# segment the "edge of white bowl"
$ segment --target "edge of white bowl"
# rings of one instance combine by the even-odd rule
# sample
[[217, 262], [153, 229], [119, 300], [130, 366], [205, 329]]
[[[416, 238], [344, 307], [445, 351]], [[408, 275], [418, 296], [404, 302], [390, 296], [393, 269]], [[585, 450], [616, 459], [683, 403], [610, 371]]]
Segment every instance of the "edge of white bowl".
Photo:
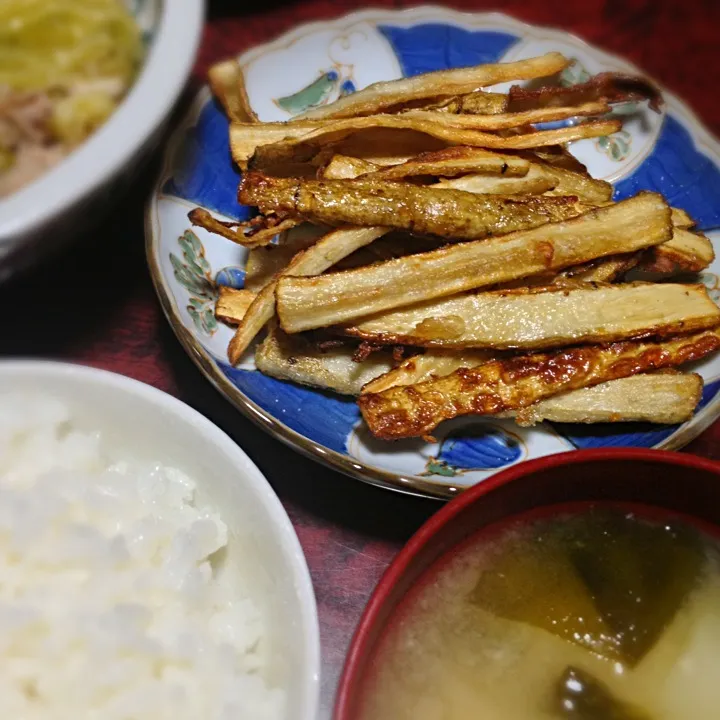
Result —
[[301, 709], [299, 717], [309, 720], [316, 718], [319, 706], [320, 680], [320, 641], [317, 605], [307, 561], [294, 528], [281, 502], [266, 478], [242, 449], [222, 430], [200, 413], [182, 401], [150, 385], [117, 373], [84, 365], [51, 360], [19, 359], [0, 359], [0, 374], [16, 374], [32, 376], [38, 374], [62, 379], [71, 376], [85, 377], [88, 381], [111, 386], [118, 390], [147, 400], [160, 406], [169, 413], [183, 417], [193, 425], [194, 431], [206, 437], [209, 442], [221, 447], [230, 457], [234, 456], [236, 466], [259, 491], [258, 496], [272, 518], [283, 546], [292, 560], [293, 580], [301, 600], [300, 608], [305, 646], [304, 662], [309, 671], [305, 707]]
[[124, 100], [105, 124], [79, 147], [55, 167], [30, 184], [0, 201], [0, 246], [37, 231], [64, 211], [78, 204], [96, 188], [101, 186], [120, 171], [125, 164], [135, 155], [167, 118], [190, 75], [202, 35], [206, 0], [164, 0], [157, 32], [141, 72]]

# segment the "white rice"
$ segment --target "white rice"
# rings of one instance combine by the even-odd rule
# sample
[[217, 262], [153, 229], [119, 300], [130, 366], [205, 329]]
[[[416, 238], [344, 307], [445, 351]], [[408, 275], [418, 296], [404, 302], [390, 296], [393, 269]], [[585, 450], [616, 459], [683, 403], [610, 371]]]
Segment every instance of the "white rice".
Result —
[[284, 696], [281, 690], [269, 688], [261, 677], [263, 658], [259, 650], [264, 634], [263, 621], [246, 588], [233, 587], [219, 579], [208, 558], [227, 544], [227, 528], [216, 513], [193, 505], [195, 483], [178, 469], [158, 466], [144, 467], [125, 462], [110, 465], [103, 457], [99, 436], [73, 431], [68, 407], [46, 398], [0, 396], [0, 718], [111, 720], [213, 720], [276, 719], [284, 716]]

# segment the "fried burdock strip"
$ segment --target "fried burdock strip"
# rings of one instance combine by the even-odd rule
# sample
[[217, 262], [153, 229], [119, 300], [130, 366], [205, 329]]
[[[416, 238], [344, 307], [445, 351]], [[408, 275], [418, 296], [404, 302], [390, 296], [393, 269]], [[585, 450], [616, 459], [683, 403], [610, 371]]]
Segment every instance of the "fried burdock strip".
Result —
[[[246, 285], [256, 293], [255, 299], [241, 317], [233, 318], [226, 317], [226, 321], [236, 324], [238, 328], [228, 348], [230, 362], [236, 365], [256, 335], [275, 314], [275, 290], [278, 279], [287, 273], [296, 276], [320, 274], [330, 267], [340, 266], [344, 260], [386, 235], [389, 231], [384, 228], [350, 228], [331, 231], [309, 245], [308, 238], [291, 238], [286, 245], [274, 246], [252, 250], [246, 274]], [[402, 252], [402, 244], [397, 239], [387, 238], [392, 242], [388, 252], [398, 246]], [[371, 261], [380, 259], [381, 249], [379, 254], [375, 254]], [[289, 257], [287, 249], [295, 249], [295, 253]], [[261, 253], [268, 255], [253, 258]], [[411, 238], [416, 242], [422, 239]]]
[[[362, 216], [346, 217], [343, 222], [357, 225], [359, 220], [364, 219], [370, 227], [364, 228], [345, 228], [329, 234], [320, 240], [317, 245], [294, 257], [287, 267], [283, 270], [261, 290], [241, 323], [229, 347], [230, 362], [237, 363], [254, 337], [275, 313], [275, 299], [274, 294], [277, 280], [282, 275], [304, 276], [320, 274], [347, 256], [387, 233], [391, 226], [390, 220], [396, 217], [396, 213], [391, 211], [387, 217], [373, 219], [359, 206]], [[512, 221], [524, 227], [558, 217], [576, 215], [578, 211], [572, 209], [572, 205], [564, 200], [535, 198], [521, 204], [528, 212], [514, 212]], [[302, 200], [301, 195], [295, 191], [293, 183], [287, 179], [261, 177], [261, 182], [272, 185], [269, 196], [265, 187], [260, 188], [258, 192], [268, 202], [261, 209], [279, 208], [280, 197], [291, 203]], [[496, 225], [487, 227], [491, 231], [503, 231], [510, 227], [510, 221], [503, 215], [496, 218]], [[428, 197], [433, 189], [408, 187], [408, 191]], [[337, 180], [331, 186], [342, 192], [347, 192], [349, 184]], [[247, 173], [243, 181], [243, 187], [252, 185], [254, 173]], [[490, 207], [501, 207], [504, 201], [487, 202], [482, 205]], [[252, 205], [252, 200], [241, 191], [241, 201]], [[452, 201], [452, 197], [444, 190], [441, 197]], [[420, 222], [414, 222], [414, 229], [420, 231]], [[327, 183], [318, 182], [319, 186], [326, 187]], [[380, 207], [386, 207], [380, 197]], [[318, 217], [313, 219], [330, 224]], [[397, 185], [397, 190], [406, 186]], [[474, 202], [474, 196], [467, 194]], [[375, 222], [383, 219], [387, 222]], [[473, 202], [473, 207], [480, 204]]]
[[[572, 267], [559, 273], [546, 273], [505, 283], [499, 289], [509, 289], [550, 284], [573, 288], [578, 283], [612, 283], [636, 267], [641, 272], [670, 276], [690, 272], [698, 272], [708, 267], [714, 259], [714, 252], [712, 244], [703, 234], [685, 232], [676, 226], [670, 240], [646, 251], [624, 254]], [[683, 222], [682, 214], [678, 216], [673, 208], [672, 219]]]
[[227, 60], [211, 66], [208, 72], [208, 79], [213, 94], [222, 105], [228, 118], [235, 122], [259, 122], [258, 118], [251, 106], [248, 98], [242, 71], [236, 60]]
[[240, 203], [257, 207], [263, 215], [278, 214], [284, 218], [290, 217], [333, 226], [352, 225], [381, 226], [454, 239], [477, 239], [522, 228], [528, 228], [578, 215], [581, 211], [573, 198], [535, 197], [511, 198], [481, 195], [459, 190], [418, 186], [406, 183], [365, 180], [342, 181], [277, 178], [250, 171], [243, 177], [239, 193]]
[[[272, 134], [265, 138], [259, 137], [258, 129], [264, 126], [232, 124], [230, 130], [230, 141], [233, 159], [242, 167], [246, 165], [257, 170], [275, 166], [288, 162], [308, 162], [316, 155], [322, 146], [339, 140], [366, 128], [391, 128], [409, 130], [422, 133], [452, 145], [462, 145], [502, 150], [513, 149], [527, 149], [609, 135], [621, 129], [622, 123], [618, 120], [597, 120], [551, 130], [534, 130], [505, 136], [484, 131], [444, 124], [435, 120], [420, 119], [409, 116], [385, 115], [372, 118], [354, 118], [326, 124], [308, 132], [304, 130], [284, 139], [279, 138], [283, 129], [271, 128]], [[250, 158], [250, 152], [254, 143], [257, 148]], [[255, 136], [249, 140], [248, 134]]]
[[389, 261], [380, 265], [310, 278], [284, 277], [278, 284], [276, 295], [279, 316], [283, 329], [291, 333], [316, 328], [350, 323], [357, 318], [478, 288], [493, 286], [519, 278], [556, 271], [602, 257], [635, 251], [664, 242], [671, 237], [670, 209], [659, 194], [642, 193], [635, 197], [607, 207], [591, 211], [577, 218], [485, 240], [451, 245], [429, 252]]
[[[404, 111], [399, 117], [435, 122], [450, 127], [458, 127], [486, 131], [495, 131], [511, 129], [546, 122], [551, 122], [570, 119], [576, 117], [600, 116], [609, 112], [610, 108], [608, 104], [603, 102], [590, 102], [568, 107], [552, 107], [532, 109], [521, 112], [514, 112], [486, 115], [437, 113], [432, 111], [417, 109]], [[370, 117], [384, 117], [382, 116], [370, 116], [365, 119], [370, 121]]]
[[[318, 242], [319, 236], [306, 233], [301, 237], [291, 237], [284, 243], [255, 249], [250, 252], [246, 267], [245, 282], [243, 290], [221, 286], [217, 307], [223, 321], [231, 325], [239, 325], [244, 319], [250, 304], [264, 288], [286, 270], [294, 257]], [[413, 236], [396, 236], [392, 232], [361, 247], [335, 262], [333, 267], [339, 269], [354, 268], [423, 251], [423, 243], [437, 247], [433, 241]], [[343, 238], [349, 242], [356, 234], [348, 228], [343, 230]], [[328, 249], [324, 242], [320, 248], [309, 253], [310, 256]], [[292, 267], [296, 273], [300, 257]]]
[[306, 224], [285, 235], [279, 243], [251, 249], [248, 254], [245, 269], [244, 289], [245, 288], [257, 293], [271, 281], [277, 273], [283, 270], [297, 254], [315, 244], [326, 231], [320, 227]]
[[720, 309], [709, 296], [705, 286], [665, 283], [635, 283], [612, 286], [589, 286], [570, 289], [552, 287], [473, 293], [435, 300], [377, 315], [341, 330], [344, 334], [380, 345], [405, 345], [427, 347], [535, 350], [585, 343], [605, 343], [647, 337], [667, 337], [675, 334], [696, 332], [720, 324]]
[[[467, 137], [470, 145], [483, 145], [483, 139], [492, 147], [498, 140], [488, 132], [525, 127], [531, 124], [580, 117], [601, 116], [610, 109], [606, 104], [594, 102], [567, 108], [544, 108], [525, 112], [486, 116], [476, 115], [453, 115], [420, 110], [411, 110], [398, 115], [383, 114], [337, 119], [260, 123], [234, 121], [230, 129], [230, 139], [233, 158], [243, 169], [257, 148], [282, 141], [295, 143], [305, 140], [324, 139], [326, 143], [360, 131], [378, 129], [416, 130], [446, 141], [458, 143], [457, 138]], [[284, 156], [275, 158], [281, 160], [288, 159]]]
[[271, 243], [276, 236], [301, 224], [302, 220], [298, 218], [284, 218], [276, 215], [258, 216], [247, 222], [227, 221], [220, 221], [203, 208], [195, 208], [187, 214], [192, 225], [202, 227], [210, 232], [221, 236], [235, 243], [247, 248], [255, 248], [265, 246]]
[[442, 189], [460, 190], [476, 194], [521, 195], [540, 195], [554, 189], [557, 181], [550, 175], [545, 173], [537, 165], [533, 165], [525, 175], [520, 177], [492, 174], [472, 174], [445, 180], [438, 183], [436, 187]]
[[379, 170], [379, 166], [371, 162], [358, 158], [338, 154], [333, 156], [327, 164], [317, 169], [317, 175], [318, 179], [334, 180], [355, 179], [363, 175], [367, 175], [372, 174]]
[[[417, 119], [387, 115], [370, 118], [353, 118], [337, 121], [275, 122], [264, 123], [242, 122], [231, 122], [229, 133], [233, 161], [243, 170], [247, 169], [249, 161], [262, 146], [286, 143], [291, 146], [302, 144], [306, 138], [313, 141], [310, 147], [284, 154], [276, 151], [271, 158], [264, 158], [265, 169], [269, 168], [279, 175], [278, 170], [294, 162], [298, 164], [311, 162], [322, 166], [329, 159], [326, 155], [340, 154], [367, 159], [380, 165], [396, 164], [410, 159], [419, 153], [446, 148], [445, 140], [463, 132], [463, 128], [443, 128], [435, 123], [431, 127]], [[293, 159], [302, 156], [302, 160]]]
[[[557, 181], [550, 175], [522, 160], [485, 151], [474, 148], [451, 148], [435, 153], [427, 153], [424, 158], [381, 169], [365, 161], [343, 156], [334, 156], [330, 163], [317, 174], [320, 179], [353, 179], [360, 178], [364, 180], [399, 180], [422, 175], [449, 177], [450, 179], [438, 182], [432, 187], [463, 190], [477, 194], [519, 194], [523, 193], [540, 194], [555, 187]], [[461, 150], [464, 157], [452, 158], [450, 151]], [[506, 164], [502, 158], [508, 158], [510, 162]], [[532, 173], [528, 176], [528, 171], [532, 167]]]
[[673, 225], [678, 228], [683, 229], [689, 229], [694, 227], [696, 223], [692, 218], [685, 210], [677, 208], [672, 208], [673, 218]]
[[309, 248], [300, 252], [260, 290], [240, 323], [228, 347], [228, 356], [231, 364], [237, 364], [254, 338], [274, 315], [276, 306], [275, 294], [277, 283], [284, 275], [291, 274], [295, 276], [318, 275], [334, 265], [360, 248], [365, 246], [387, 233], [387, 228], [370, 227], [341, 228], [325, 235]]
[[282, 380], [290, 381], [336, 392], [344, 395], [357, 396], [364, 385], [374, 378], [389, 371], [393, 365], [392, 353], [388, 351], [372, 353], [367, 359], [360, 363], [354, 361], [355, 347], [343, 346], [323, 350], [303, 336], [289, 336], [271, 323], [267, 336], [257, 347], [255, 354], [256, 367], [263, 373]]
[[339, 140], [330, 142], [317, 147], [317, 151], [310, 162], [319, 167], [326, 166], [335, 154], [367, 161], [378, 167], [390, 166], [406, 162], [423, 153], [437, 151], [448, 148], [447, 143], [420, 132], [398, 129], [374, 128], [352, 134]]
[[575, 158], [565, 145], [561, 144], [556, 144], [524, 150], [514, 152], [519, 156], [525, 158], [533, 162], [540, 161], [550, 166], [568, 170], [578, 173], [586, 177], [591, 178], [591, 177], [585, 165]]
[[379, 169], [371, 167], [365, 179], [373, 179], [400, 180], [405, 178], [425, 175], [429, 176], [450, 177], [474, 173], [485, 173], [516, 177], [526, 175], [530, 167], [530, 162], [523, 158], [472, 147], [454, 146], [438, 151], [423, 153], [401, 164]]
[[612, 72], [603, 72], [595, 75], [585, 82], [566, 87], [556, 86], [548, 86], [537, 88], [529, 88], [513, 85], [507, 95], [506, 112], [519, 112], [537, 108], [578, 105], [595, 101], [602, 101], [613, 104], [631, 102], [649, 101], [650, 108], [659, 113], [663, 103], [663, 98], [660, 89], [645, 77]]
[[591, 283], [604, 284], [615, 282], [636, 265], [642, 252], [621, 254], [604, 258], [573, 266], [556, 273], [543, 273], [529, 277], [525, 277], [495, 286], [492, 290], [514, 290], [522, 288], [537, 288], [545, 286], [554, 286], [559, 288], [572, 289], [586, 286]]
[[712, 243], [705, 235], [675, 227], [671, 240], [658, 247], [651, 250], [644, 254], [638, 265], [638, 269], [648, 272], [671, 274], [679, 272], [698, 272], [708, 267], [714, 259], [715, 255]]
[[[389, 232], [386, 228], [370, 228], [348, 227], [327, 233], [318, 240], [308, 243], [309, 238], [289, 238], [288, 247], [284, 245], [253, 249], [246, 272], [246, 285], [256, 293], [256, 297], [243, 316], [235, 319], [238, 328], [228, 348], [228, 355], [231, 363], [236, 364], [257, 334], [275, 314], [275, 291], [278, 280], [284, 275], [302, 276], [320, 274], [331, 267], [341, 265], [342, 261], [378, 240]], [[393, 240], [391, 249], [400, 244], [397, 240]], [[295, 254], [288, 256], [288, 249], [295, 249]], [[416, 243], [422, 239], [412, 238]]]
[[[553, 166], [540, 160], [532, 163], [525, 158], [472, 147], [455, 146], [446, 149], [421, 155], [402, 164], [384, 168], [371, 170], [364, 179], [378, 178], [391, 179], [400, 179], [421, 175], [452, 177], [461, 175], [498, 173], [503, 176], [526, 176], [530, 170], [534, 177], [544, 177], [544, 183], [550, 195], [574, 195], [586, 202], [599, 205], [611, 202], [613, 190], [612, 185], [604, 181], [590, 178], [585, 174]], [[337, 160], [337, 171], [341, 172], [342, 166], [350, 163]], [[334, 168], [324, 177], [331, 177], [336, 168]], [[342, 177], [350, 177], [346, 174]]]
[[259, 147], [266, 144], [280, 143], [289, 139], [298, 139], [317, 131], [319, 126], [316, 122], [295, 123], [291, 128], [288, 123], [262, 123], [250, 121], [243, 122], [233, 121], [230, 125], [229, 134], [232, 158], [235, 163], [243, 170], [247, 169], [248, 161]]
[[601, 101], [613, 104], [649, 100], [651, 109], [658, 110], [662, 104], [662, 95], [659, 89], [645, 78], [610, 72], [604, 72], [596, 75], [586, 82], [567, 87], [557, 86], [547, 86], [531, 89], [515, 85], [511, 87], [508, 93], [496, 93], [480, 91], [452, 98], [427, 106], [427, 110], [451, 113], [488, 115], [524, 111], [541, 108], [573, 106], [595, 101]]
[[572, 283], [609, 283], [613, 282], [636, 266], [640, 258], [641, 253], [630, 253], [607, 258], [563, 271], [553, 278], [552, 284], [567, 286]]
[[[473, 367], [491, 359], [490, 353], [482, 351], [453, 351], [433, 350], [407, 359], [394, 369], [392, 354], [388, 351], [373, 353], [360, 364], [353, 359], [355, 348], [344, 346], [322, 350], [302, 336], [286, 334], [272, 324], [266, 338], [256, 349], [256, 365], [261, 372], [280, 379], [352, 396], [370, 392], [380, 392], [391, 387], [413, 384], [448, 375], [462, 367]], [[506, 413], [500, 417], [514, 418], [518, 425], [531, 426], [544, 420], [579, 423], [642, 422], [665, 424], [678, 424], [690, 418], [701, 397], [703, 384], [701, 376], [666, 370], [611, 381], [554, 396], [516, 412]]]
[[430, 100], [468, 93], [494, 84], [518, 80], [527, 80], [554, 75], [567, 67], [570, 62], [559, 53], [552, 52], [539, 57], [507, 63], [495, 63], [472, 67], [438, 71], [392, 81], [376, 83], [325, 106], [312, 109], [298, 117], [302, 119], [352, 117], [372, 114], [420, 100]]
[[[318, 275], [352, 253], [387, 233], [391, 227], [411, 228], [417, 232], [424, 232], [421, 219], [406, 218], [404, 227], [399, 221], [398, 206], [388, 205], [391, 199], [387, 194], [377, 198], [376, 207], [385, 214], [372, 216], [362, 196], [355, 206], [356, 213], [339, 218], [333, 213], [344, 210], [328, 197], [325, 206], [329, 212], [324, 219], [318, 214], [313, 214], [313, 220], [328, 224], [370, 225], [366, 228], [343, 228], [324, 237], [314, 247], [295, 257], [289, 265], [260, 292], [240, 324], [228, 350], [230, 361], [236, 364], [256, 335], [275, 313], [275, 286], [282, 275], [305, 276]], [[455, 202], [455, 194], [445, 189], [434, 196], [432, 188], [418, 187], [396, 183], [366, 183], [358, 185], [341, 181], [295, 181], [247, 173], [241, 187], [240, 201], [249, 204], [261, 203], [260, 209], [266, 211], [281, 209], [282, 202], [292, 205], [300, 204], [304, 208], [305, 196], [295, 188], [329, 188], [346, 196], [351, 191], [371, 187], [390, 188], [398, 202], [401, 197], [417, 197], [430, 199], [450, 207], [446, 216], [456, 221], [460, 211]], [[476, 232], [506, 232], [513, 227], [528, 227], [554, 219], [577, 215], [579, 211], [570, 200], [558, 198], [529, 198], [519, 204], [514, 200], [485, 198], [467, 193], [459, 193], [466, 204], [466, 217], [470, 217]], [[479, 228], [483, 219], [478, 212], [484, 212], [485, 229]], [[312, 193], [307, 198], [308, 203], [315, 202]], [[489, 212], [494, 209], [498, 211], [492, 218]], [[507, 205], [507, 213], [501, 210]]]
[[585, 202], [600, 205], [611, 202], [613, 193], [613, 188], [611, 184], [604, 181], [587, 177], [583, 174], [543, 163], [538, 166], [542, 173], [554, 180], [554, 185], [548, 194], [557, 195], [574, 195]]
[[673, 425], [687, 421], [691, 418], [702, 396], [703, 380], [698, 374], [665, 370], [654, 373], [641, 374], [609, 381], [592, 386], [553, 396], [521, 410], [503, 415], [503, 417], [513, 417], [519, 426], [530, 427], [542, 421], [591, 424], [599, 423], [638, 422]]
[[241, 322], [246, 313], [256, 296], [256, 293], [247, 289], [237, 289], [224, 286], [220, 286], [218, 290], [218, 299], [215, 306], [215, 315], [217, 319], [230, 325], [236, 325]]
[[[609, 381], [590, 387], [559, 394], [541, 401], [521, 410], [502, 413], [499, 417], [514, 418], [519, 426], [531, 426], [545, 420], [570, 423], [644, 422], [663, 424], [676, 424], [689, 420], [702, 396], [703, 382], [698, 374], [686, 374], [673, 370], [662, 370], [654, 373], [641, 374]], [[430, 349], [426, 353], [407, 358], [394, 368], [363, 386], [361, 394], [379, 393], [392, 387], [407, 386], [447, 376], [461, 368], [471, 368], [490, 360], [488, 351]]]
[[508, 95], [504, 93], [499, 93], [480, 90], [470, 93], [450, 98], [424, 106], [424, 110], [456, 114], [470, 114], [493, 115], [506, 113], [508, 109]]
[[358, 401], [362, 415], [370, 430], [377, 437], [388, 440], [404, 438], [428, 436], [441, 421], [464, 415], [492, 415], [520, 410], [551, 396], [644, 372], [675, 366], [699, 359], [720, 349], [720, 331], [713, 330], [658, 342], [628, 341], [602, 346], [587, 346], [565, 349], [557, 352], [519, 356], [491, 361], [469, 369], [460, 369], [445, 377], [409, 386], [391, 388], [383, 392], [362, 395]]
[[381, 168], [364, 160], [340, 155], [333, 156], [329, 163], [318, 171], [318, 178], [325, 179], [400, 180], [420, 176], [451, 178], [452, 181], [441, 181], [435, 186], [465, 190], [469, 192], [503, 194], [534, 193], [544, 193], [555, 196], [576, 196], [584, 202], [594, 205], [609, 204], [612, 194], [612, 186], [608, 183], [591, 179], [582, 174], [552, 167], [540, 162], [531, 163], [523, 158], [477, 148], [459, 146], [422, 154], [401, 164]]
[[[646, 252], [626, 257], [623, 263], [619, 257], [617, 264], [617, 271], [613, 271], [611, 264], [599, 266], [581, 277], [586, 281], [607, 282], [635, 267], [645, 272], [669, 275], [690, 272], [698, 272], [708, 267], [714, 261], [715, 255], [712, 243], [703, 233], [690, 231], [686, 228], [692, 227], [695, 223], [685, 211], [672, 207], [673, 236], [667, 242], [650, 249]], [[562, 196], [572, 193], [573, 187], [560, 185], [546, 194], [551, 196], [563, 189]], [[582, 200], [592, 203], [589, 195], [584, 196], [580, 190], [577, 194]], [[611, 203], [601, 201], [597, 198], [598, 206], [606, 206]], [[470, 182], [465, 185], [465, 189], [471, 190], [474, 184]]]
[[387, 372], [373, 379], [362, 387], [360, 394], [373, 393], [379, 393], [391, 387], [414, 384], [448, 375], [460, 368], [467, 367], [473, 367], [493, 359], [493, 353], [483, 350], [448, 350], [440, 348], [430, 348], [425, 352], [405, 359], [395, 367]]
[[[409, 201], [413, 206], [412, 212], [427, 212], [443, 215], [443, 209], [428, 206], [433, 197], [429, 189], [404, 185], [387, 185], [367, 178], [352, 184], [324, 184], [320, 181], [292, 178], [275, 178], [255, 173], [247, 173], [241, 185], [240, 201], [249, 205], [258, 205], [264, 214], [244, 223], [219, 221], [201, 207], [188, 214], [192, 223], [249, 248], [270, 244], [277, 234], [301, 224], [303, 219], [330, 224], [378, 224], [405, 229], [415, 228], [415, 217], [394, 213], [388, 204], [391, 196], [401, 210]], [[529, 171], [522, 177], [475, 174], [443, 181], [434, 185], [436, 189], [460, 190], [476, 194], [539, 194], [553, 190], [553, 197], [567, 197], [557, 193], [557, 171], [532, 164]], [[474, 208], [467, 209], [451, 196], [443, 196], [444, 217], [461, 218], [480, 211]], [[349, 179], [367, 165], [343, 160], [336, 167], [336, 173]], [[417, 229], [422, 232], [469, 240], [473, 236], [459, 234], [451, 229], [446, 233]], [[374, 198], [377, 207], [386, 213], [370, 220], [371, 205], [367, 203]], [[548, 201], [547, 208], [562, 206], [569, 210], [566, 200]], [[346, 196], [340, 204], [337, 200], [338, 192]], [[551, 218], [568, 217], [572, 214], [550, 215]], [[363, 218], [358, 219], [358, 208]], [[400, 224], [404, 217], [407, 224]], [[565, 176], [572, 175], [564, 170]], [[435, 195], [436, 201], [442, 196]]]

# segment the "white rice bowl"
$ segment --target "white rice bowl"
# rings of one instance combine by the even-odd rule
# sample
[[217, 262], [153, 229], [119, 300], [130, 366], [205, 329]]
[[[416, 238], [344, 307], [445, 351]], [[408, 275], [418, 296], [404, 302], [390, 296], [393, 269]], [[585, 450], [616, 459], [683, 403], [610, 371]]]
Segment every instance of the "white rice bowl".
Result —
[[[234, 508], [231, 503], [237, 487], [226, 488], [225, 497], [213, 497], [213, 488], [201, 466], [209, 462], [227, 474], [227, 468], [216, 451], [187, 464], [189, 440], [176, 446], [177, 464], [168, 464], [168, 441], [177, 422], [169, 413], [162, 424], [138, 406], [130, 417], [128, 404], [98, 403], [98, 388], [79, 393], [76, 400], [35, 387], [9, 389], [3, 380], [9, 364], [0, 365], [0, 717], [46, 720], [74, 717], [102, 720], [191, 720], [312, 718], [317, 691], [317, 630], [313, 603], [309, 628], [292, 629], [308, 616], [301, 578], [277, 578], [277, 555], [258, 548], [264, 539], [238, 523], [237, 511], [248, 514], [248, 498], [234, 497], [246, 507]], [[104, 373], [51, 364], [30, 364], [47, 370], [115, 378]], [[291, 686], [299, 662], [311, 665], [304, 687]], [[92, 430], [97, 414], [113, 415], [118, 425], [110, 428], [107, 418]], [[309, 630], [315, 635], [306, 648], [292, 648]], [[194, 437], [202, 436], [197, 420], [185, 429]], [[122, 438], [130, 421], [135, 425], [134, 437]], [[290, 629], [290, 637], [279, 638], [277, 632]], [[179, 404], [147, 388], [141, 390]], [[296, 616], [282, 617], [294, 606]]]

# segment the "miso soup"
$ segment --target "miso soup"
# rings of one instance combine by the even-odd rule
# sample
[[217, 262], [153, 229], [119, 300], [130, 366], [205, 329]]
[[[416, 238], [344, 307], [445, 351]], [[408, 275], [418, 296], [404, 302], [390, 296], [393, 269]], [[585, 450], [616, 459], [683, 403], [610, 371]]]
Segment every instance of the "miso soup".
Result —
[[398, 608], [378, 646], [363, 688], [361, 720], [709, 720], [720, 717], [720, 542], [690, 522], [663, 512], [634, 507], [599, 504], [578, 506], [522, 516], [500, 526], [486, 529], [429, 569]]

